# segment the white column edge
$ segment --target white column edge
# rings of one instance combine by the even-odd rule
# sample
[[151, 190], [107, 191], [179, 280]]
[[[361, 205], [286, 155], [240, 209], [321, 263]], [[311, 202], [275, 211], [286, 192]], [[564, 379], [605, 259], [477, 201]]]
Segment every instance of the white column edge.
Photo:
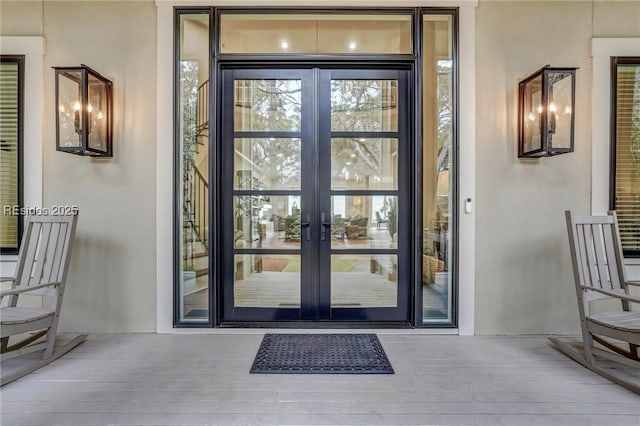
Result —
[[157, 124], [156, 197], [156, 330], [160, 334], [173, 332], [173, 173], [173, 23], [173, 8], [170, 4], [159, 3], [157, 8]]
[[[475, 48], [475, 7], [460, 7], [459, 12], [459, 47], [458, 51], [459, 59], [459, 97], [458, 101], [459, 119], [459, 193], [458, 197], [459, 219], [458, 240], [459, 244], [458, 289], [458, 322], [459, 335], [473, 335], [475, 331], [475, 214], [476, 159], [476, 130], [475, 119], [476, 115]], [[470, 213], [466, 213], [464, 204], [467, 198], [471, 198], [473, 207]]]

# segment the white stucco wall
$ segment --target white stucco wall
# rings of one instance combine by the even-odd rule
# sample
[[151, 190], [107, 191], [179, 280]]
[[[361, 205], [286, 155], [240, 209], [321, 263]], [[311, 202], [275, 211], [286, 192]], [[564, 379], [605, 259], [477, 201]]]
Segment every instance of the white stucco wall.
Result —
[[[110, 2], [4, 2], [0, 4], [2, 35], [44, 35], [47, 47], [44, 63], [43, 109], [44, 119], [43, 152], [43, 206], [66, 204], [79, 206], [80, 214], [60, 326], [62, 331], [118, 332], [155, 330], [155, 173], [156, 138], [155, 7], [152, 1]], [[54, 90], [54, 72], [50, 67], [87, 64], [114, 82], [114, 158], [98, 160], [63, 153], [55, 151]]]
[[[569, 209], [588, 214], [591, 208], [591, 95], [592, 78], [589, 48], [591, 36], [627, 36], [640, 34], [640, 2], [505, 2], [481, 1], [477, 10], [476, 38], [477, 98], [477, 148], [476, 299], [476, 334], [493, 334], [579, 333], [576, 301], [563, 210]], [[577, 66], [575, 118], [575, 153], [556, 157], [525, 161], [517, 159], [517, 82], [545, 64], [557, 66]]]

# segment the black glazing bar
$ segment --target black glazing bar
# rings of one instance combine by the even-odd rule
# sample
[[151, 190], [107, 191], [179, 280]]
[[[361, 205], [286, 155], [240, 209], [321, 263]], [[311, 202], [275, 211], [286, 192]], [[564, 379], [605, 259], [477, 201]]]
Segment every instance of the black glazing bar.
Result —
[[282, 138], [301, 139], [302, 131], [234, 131], [232, 136], [236, 139], [269, 138]]
[[374, 132], [372, 131], [331, 131], [331, 139], [338, 138], [348, 138], [359, 139], [363, 138], [368, 139], [379, 139], [383, 138], [388, 139], [398, 139], [400, 135], [399, 132], [387, 131]]
[[233, 190], [232, 193], [235, 196], [251, 196], [255, 195], [266, 196], [301, 196], [301, 190], [266, 190]]

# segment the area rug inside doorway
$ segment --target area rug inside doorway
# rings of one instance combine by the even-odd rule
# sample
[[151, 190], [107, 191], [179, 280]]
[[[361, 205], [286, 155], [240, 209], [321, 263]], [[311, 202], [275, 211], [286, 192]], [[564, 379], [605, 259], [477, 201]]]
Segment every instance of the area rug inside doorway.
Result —
[[393, 369], [376, 334], [265, 334], [251, 369], [250, 373], [281, 374], [394, 374]]

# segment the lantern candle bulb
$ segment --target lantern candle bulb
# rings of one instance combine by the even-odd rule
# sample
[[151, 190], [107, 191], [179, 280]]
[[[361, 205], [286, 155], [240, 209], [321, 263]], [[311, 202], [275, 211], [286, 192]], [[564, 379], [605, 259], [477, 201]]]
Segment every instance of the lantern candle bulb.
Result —
[[91, 104], [88, 104], [87, 107], [88, 116], [87, 123], [87, 133], [89, 134], [91, 133], [92, 119], [92, 114], [93, 108]]
[[555, 104], [550, 102], [549, 107], [549, 126], [548, 130], [550, 134], [554, 134], [556, 130], [556, 112], [557, 108]]
[[81, 133], [80, 117], [80, 113], [81, 105], [79, 101], [74, 102], [74, 122], [75, 132], [79, 134]]

